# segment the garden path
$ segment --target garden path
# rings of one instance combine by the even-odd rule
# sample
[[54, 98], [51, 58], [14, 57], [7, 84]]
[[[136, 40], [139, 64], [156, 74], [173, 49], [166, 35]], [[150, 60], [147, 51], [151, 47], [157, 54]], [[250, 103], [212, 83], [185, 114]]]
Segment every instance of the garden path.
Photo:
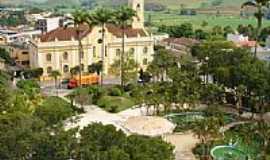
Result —
[[164, 140], [168, 142], [169, 142], [175, 146], [175, 148], [176, 160], [196, 160], [196, 158], [192, 152], [192, 150], [196, 145], [199, 141], [194, 135], [193, 133], [185, 133], [183, 134], [173, 134], [164, 136]]
[[224, 126], [220, 128], [220, 132], [223, 133], [230, 129], [231, 128], [235, 126], [243, 124], [249, 123], [252, 121], [240, 121], [236, 122], [233, 122]]
[[[123, 131], [128, 135], [132, 134], [126, 128], [122, 127], [123, 122], [125, 122], [129, 117], [138, 116], [143, 116], [147, 114], [146, 108], [142, 107], [142, 108], [135, 107], [121, 112], [117, 114], [115, 114], [109, 113], [105, 111], [94, 105], [83, 106], [85, 113], [78, 116], [74, 118], [76, 122], [67, 122], [66, 125], [66, 129], [68, 129], [76, 127], [82, 128], [92, 123], [97, 122], [101, 123], [105, 125], [110, 124], [114, 125], [117, 129], [121, 129]], [[175, 147], [175, 152], [176, 160], [196, 160], [195, 156], [192, 154], [192, 150], [196, 145], [198, 141], [198, 139], [194, 137], [192, 133], [188, 133], [186, 134], [176, 134], [166, 135], [164, 136], [164, 140], [173, 144], [176, 148]], [[60, 97], [69, 102], [70, 102], [69, 99], [68, 99], [63, 96]], [[77, 104], [76, 106], [81, 106]]]

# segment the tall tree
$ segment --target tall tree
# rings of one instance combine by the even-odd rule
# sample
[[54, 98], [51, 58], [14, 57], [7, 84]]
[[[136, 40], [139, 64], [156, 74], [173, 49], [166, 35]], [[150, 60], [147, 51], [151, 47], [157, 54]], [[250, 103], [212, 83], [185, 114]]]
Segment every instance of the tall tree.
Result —
[[55, 89], [57, 89], [57, 83], [58, 79], [61, 75], [61, 73], [59, 71], [55, 70], [50, 73], [50, 77], [52, 77], [54, 79], [55, 83]]
[[268, 160], [269, 157], [267, 157], [270, 145], [270, 127], [269, 123], [263, 120], [259, 120], [261, 121], [258, 121], [255, 129], [258, 134], [263, 140], [263, 144], [261, 152], [262, 154], [262, 160]]
[[264, 9], [269, 7], [269, 0], [252, 0], [254, 1], [249, 1], [242, 4], [242, 8], [249, 6], [252, 6], [257, 8], [257, 10], [255, 14], [254, 15], [257, 20], [257, 27], [255, 39], [256, 43], [255, 45], [254, 56], [255, 58], [257, 55], [257, 50], [259, 38], [260, 33], [262, 25], [264, 14]]
[[124, 76], [123, 78], [124, 72], [124, 66], [123, 66], [125, 58], [125, 31], [128, 26], [132, 21], [134, 16], [136, 16], [136, 12], [131, 8], [125, 6], [121, 6], [116, 12], [115, 10], [115, 22], [119, 25], [121, 26], [122, 34], [122, 51], [120, 61], [120, 70], [121, 86], [125, 85], [124, 84]]
[[[101, 8], [96, 10], [92, 17], [94, 22], [98, 25], [102, 27], [102, 49], [101, 54], [102, 68], [104, 69], [105, 61], [105, 43], [105, 35], [106, 29], [105, 31], [106, 24], [111, 23], [113, 19], [112, 15], [113, 15], [111, 10], [105, 8]], [[103, 84], [104, 72], [104, 70], [102, 70], [101, 71], [101, 75], [100, 80], [101, 85]]]
[[210, 146], [209, 145], [209, 141], [214, 140], [220, 137], [221, 136], [219, 130], [220, 126], [221, 128], [219, 121], [220, 121], [218, 118], [214, 117], [208, 117], [210, 118], [205, 118], [201, 120], [197, 121], [196, 122], [193, 127], [193, 131], [196, 136], [200, 139], [202, 144], [203, 144], [203, 154], [201, 158], [208, 160], [209, 158], [209, 150]]
[[[124, 61], [122, 65], [122, 69], [124, 70], [122, 77], [122, 82], [124, 86], [130, 82], [135, 81], [137, 80], [137, 76], [138, 72], [137, 73], [138, 64], [134, 61], [136, 60], [127, 57]], [[110, 72], [115, 75], [120, 75], [119, 69], [121, 72], [121, 69], [120, 60], [116, 60], [110, 67]]]
[[168, 52], [167, 50], [163, 49], [159, 49], [156, 53], [155, 55], [154, 53], [154, 58], [150, 65], [149, 64], [148, 70], [152, 75], [162, 81], [166, 80], [166, 77], [168, 73], [169, 68], [175, 65], [177, 58]]
[[0, 151], [0, 159], [19, 160], [24, 160], [28, 159], [31, 154], [32, 148], [33, 150], [32, 144], [34, 144], [33, 140], [34, 136], [42, 132], [42, 128], [44, 127], [43, 123], [44, 122], [39, 119], [33, 116], [19, 112], [13, 112], [15, 113], [10, 113], [2, 115], [0, 115], [0, 146], [1, 144]]
[[77, 10], [73, 13], [72, 14], [72, 23], [74, 26], [76, 30], [76, 38], [78, 41], [79, 60], [79, 77], [79, 84], [81, 87], [82, 71], [82, 65], [81, 67], [82, 62], [81, 62], [83, 54], [84, 54], [82, 40], [82, 35], [81, 33], [82, 31], [80, 26], [86, 23], [88, 23], [90, 27], [92, 25], [91, 20], [89, 15], [86, 11], [82, 10]]

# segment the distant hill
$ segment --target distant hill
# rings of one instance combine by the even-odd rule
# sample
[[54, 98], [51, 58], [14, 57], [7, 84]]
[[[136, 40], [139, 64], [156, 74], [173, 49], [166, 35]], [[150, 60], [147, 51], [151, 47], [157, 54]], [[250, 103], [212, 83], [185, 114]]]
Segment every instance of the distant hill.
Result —
[[21, 6], [19, 5], [35, 6], [46, 7], [63, 6], [61, 5], [69, 7], [72, 6], [79, 6], [81, 4], [80, 1], [81, 0], [0, 0], [0, 4], [4, 5]]
[[[165, 6], [170, 9], [178, 9], [182, 7], [189, 8], [206, 8], [219, 7], [228, 8], [233, 7], [235, 10], [235, 8], [239, 8], [244, 1], [247, 1], [245, 0], [145, 0], [147, 4], [148, 3], [152, 3], [161, 4]], [[35, 5], [48, 7], [61, 6], [68, 6], [66, 7], [73, 6], [80, 6], [82, 2], [93, 2], [99, 5], [112, 5], [124, 3], [128, 0], [0, 0], [0, 4], [4, 4], [15, 5], [13, 4], [20, 5]]]

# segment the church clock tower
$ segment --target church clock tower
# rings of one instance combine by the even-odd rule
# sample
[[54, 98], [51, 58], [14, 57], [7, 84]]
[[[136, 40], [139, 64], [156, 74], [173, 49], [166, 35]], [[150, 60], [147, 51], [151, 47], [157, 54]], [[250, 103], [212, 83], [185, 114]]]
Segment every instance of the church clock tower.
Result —
[[133, 18], [132, 28], [139, 29], [143, 29], [144, 27], [144, 0], [129, 0], [129, 6], [134, 10], [135, 10], [137, 15], [135, 15], [137, 16]]

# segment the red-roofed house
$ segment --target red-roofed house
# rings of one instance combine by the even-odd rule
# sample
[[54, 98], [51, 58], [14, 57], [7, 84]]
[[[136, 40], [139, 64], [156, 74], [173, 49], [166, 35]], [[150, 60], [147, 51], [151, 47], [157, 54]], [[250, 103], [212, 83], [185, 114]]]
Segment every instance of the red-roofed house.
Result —
[[245, 36], [241, 34], [228, 34], [227, 36], [227, 40], [232, 42], [238, 47], [246, 47], [250, 48], [255, 47], [256, 43], [256, 41], [253, 41], [249, 40], [248, 36]]
[[186, 54], [190, 53], [190, 51], [191, 47], [195, 45], [200, 43], [201, 42], [195, 39], [189, 38], [168, 38], [163, 40], [162, 39], [161, 45], [165, 47], [167, 49], [172, 51], [173, 52], [181, 55], [182, 54]]

